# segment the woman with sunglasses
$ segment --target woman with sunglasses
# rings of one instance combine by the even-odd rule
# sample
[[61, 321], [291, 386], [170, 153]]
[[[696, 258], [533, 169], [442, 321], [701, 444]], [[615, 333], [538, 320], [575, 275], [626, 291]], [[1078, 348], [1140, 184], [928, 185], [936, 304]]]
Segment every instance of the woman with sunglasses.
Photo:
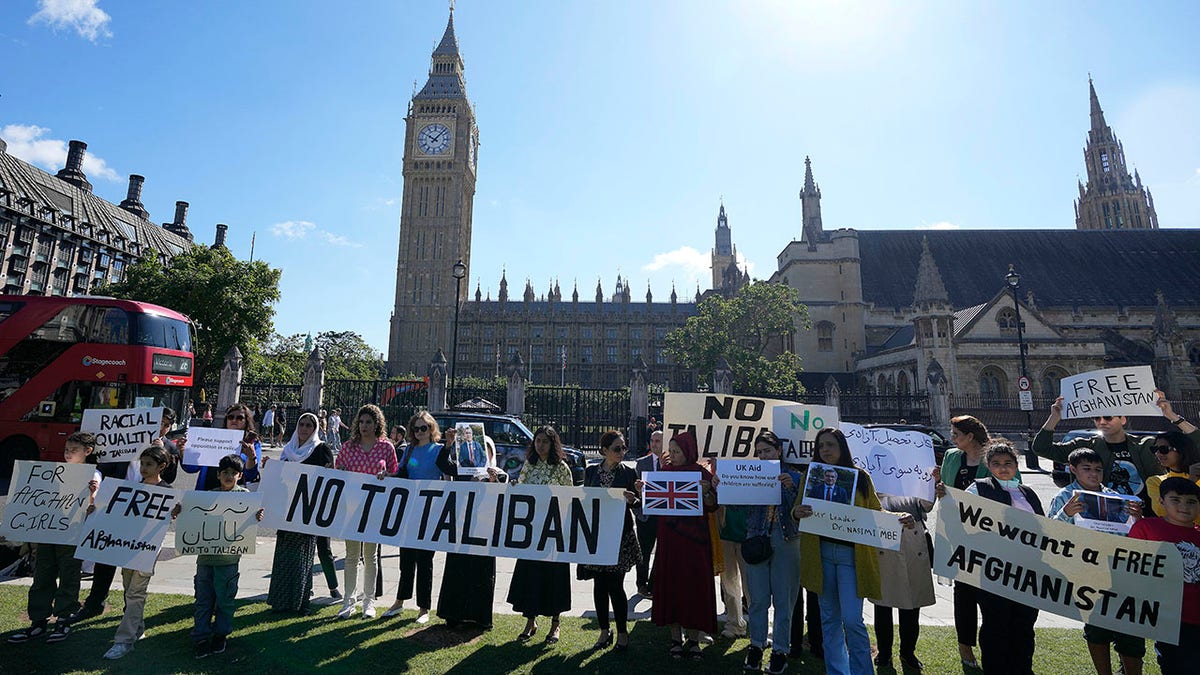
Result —
[[[258, 481], [262, 455], [261, 444], [255, 428], [252, 412], [249, 406], [241, 402], [233, 404], [227, 411], [224, 420], [224, 429], [238, 429], [244, 432], [239, 453], [245, 464], [241, 485]], [[217, 467], [193, 465], [184, 463], [182, 467], [187, 473], [198, 473], [195, 490], [206, 491], [216, 490], [220, 484]]]
[[[408, 444], [398, 465], [396, 476], [416, 480], [443, 480], [457, 473], [456, 460], [451, 436], [444, 444], [438, 423], [427, 411], [421, 411], [412, 416], [407, 426], [407, 438]], [[395, 602], [384, 614], [384, 619], [396, 616], [402, 612], [404, 602], [414, 596], [414, 585], [418, 607], [417, 624], [427, 624], [432, 603], [433, 564], [434, 552], [430, 550], [400, 548], [400, 579]]]
[[[380, 408], [372, 404], [361, 406], [356, 416], [350, 439], [342, 447], [335, 460], [335, 468], [346, 471], [375, 475], [380, 479], [396, 473], [398, 463], [394, 446], [384, 435], [387, 423]], [[353, 615], [357, 604], [356, 593], [358, 582], [358, 566], [361, 555], [364, 562], [362, 617], [374, 618], [376, 614], [374, 609], [378, 543], [347, 540], [344, 570], [344, 585], [346, 589], [342, 609], [338, 614], [338, 618], [347, 618]]]
[[616, 621], [616, 650], [622, 651], [628, 648], [627, 620], [628, 616], [628, 600], [624, 589], [625, 575], [641, 562], [641, 551], [635, 531], [631, 507], [637, 500], [635, 485], [638, 478], [636, 469], [622, 464], [627, 447], [624, 437], [618, 430], [605, 431], [600, 440], [602, 462], [586, 467], [583, 487], [621, 488], [627, 504], [617, 564], [605, 566], [581, 564], [577, 566], [579, 579], [593, 579], [593, 599], [601, 633], [592, 649], [599, 650], [613, 643], [613, 634], [609, 627], [609, 609], [610, 601]]
[[[312, 588], [313, 557], [317, 552], [317, 539], [315, 535], [279, 530], [277, 534], [268, 595], [268, 603], [274, 611], [283, 612], [309, 613]], [[333, 468], [334, 460], [332, 449], [323, 442], [318, 427], [318, 418], [310, 412], [305, 412], [298, 419], [294, 433], [282, 450], [281, 461], [328, 468]], [[331, 569], [326, 569], [326, 576], [331, 592], [338, 587], [336, 575]]]
[[[1187, 478], [1200, 484], [1200, 452], [1190, 436], [1178, 431], [1168, 431], [1155, 435], [1153, 448], [1159, 462], [1166, 473], [1149, 477], [1146, 482], [1147, 498], [1155, 514], [1160, 517], [1165, 517], [1165, 510], [1160, 500], [1160, 488], [1163, 480], [1173, 477]], [[1199, 516], [1196, 524], [1200, 524]]]

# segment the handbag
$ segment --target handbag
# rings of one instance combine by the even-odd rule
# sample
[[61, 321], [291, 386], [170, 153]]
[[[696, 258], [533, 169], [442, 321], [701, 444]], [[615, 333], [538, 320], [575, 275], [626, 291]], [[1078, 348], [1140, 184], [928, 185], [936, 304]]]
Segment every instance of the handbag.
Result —
[[742, 558], [749, 564], [759, 564], [765, 562], [770, 559], [773, 553], [773, 548], [771, 542], [771, 538], [767, 535], [757, 535], [744, 540], [741, 545]]

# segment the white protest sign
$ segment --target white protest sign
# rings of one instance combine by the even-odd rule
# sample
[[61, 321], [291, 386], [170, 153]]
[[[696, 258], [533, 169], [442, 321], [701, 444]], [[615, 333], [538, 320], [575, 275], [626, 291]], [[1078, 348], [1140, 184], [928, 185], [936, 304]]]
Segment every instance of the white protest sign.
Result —
[[1161, 411], [1156, 404], [1155, 387], [1151, 366], [1134, 366], [1093, 371], [1061, 379], [1063, 419], [1084, 418], [1108, 415], [1133, 416], [1161, 416]]
[[190, 427], [188, 431], [188, 438], [184, 451], [183, 463], [191, 465], [216, 467], [224, 456], [241, 453], [241, 443], [244, 437], [244, 430], [202, 427]]
[[933, 469], [937, 467], [931, 437], [919, 431], [899, 431], [882, 428], [867, 428], [853, 423], [843, 423], [840, 428], [846, 436], [854, 464], [869, 474], [876, 490], [881, 493], [899, 496], [915, 497], [933, 502], [936, 482], [933, 478]]
[[783, 441], [783, 461], [790, 463], [806, 463], [813, 458], [815, 436], [822, 428], [839, 426], [839, 417], [838, 408], [832, 406], [797, 404], [780, 404], [773, 407], [771, 430]]
[[91, 465], [17, 460], [14, 465], [7, 503], [0, 521], [0, 536], [14, 542], [62, 544], [74, 544], [79, 536], [89, 503], [90, 490], [88, 484], [95, 476], [95, 467]]
[[269, 462], [260, 486], [265, 514], [262, 526], [335, 538], [388, 544], [402, 547], [497, 557], [610, 565], [617, 562], [626, 505], [621, 489], [587, 488], [541, 485], [509, 485], [472, 481], [406, 480], [316, 467], [293, 462]]
[[980, 588], [1018, 603], [1121, 633], [1176, 644], [1179, 635], [1183, 592], [1183, 560], [1174, 544], [1102, 534], [1034, 514], [949, 487], [937, 517], [933, 564], [933, 573]]
[[157, 437], [160, 426], [162, 408], [140, 408], [136, 409], [84, 409], [79, 431], [94, 433], [97, 439], [94, 452], [100, 463], [125, 462], [137, 459], [138, 454]]
[[1082, 505], [1084, 510], [1074, 516], [1074, 524], [1094, 531], [1120, 535], [1127, 535], [1135, 520], [1126, 508], [1130, 502], [1140, 503], [1139, 497], [1079, 490], [1075, 490], [1074, 495]]
[[888, 550], [899, 550], [901, 541], [900, 526], [898, 515], [837, 502], [814, 499], [803, 502], [812, 507], [813, 514], [796, 522], [799, 531], [849, 542], [871, 546]]
[[701, 473], [692, 471], [659, 471], [643, 473], [642, 511], [644, 515], [703, 516]]
[[760, 432], [771, 430], [773, 423], [773, 408], [782, 405], [794, 405], [793, 402], [752, 397], [697, 393], [665, 392], [664, 397], [664, 442], [668, 442], [675, 433], [690, 431], [696, 434], [700, 456], [708, 458], [747, 458], [752, 456], [754, 440]]
[[77, 558], [136, 570], [145, 573], [152, 572], [165, 536], [171, 522], [171, 511], [177, 502], [179, 494], [175, 489], [109, 478], [102, 481], [96, 500], [96, 510], [85, 523], [75, 554]]
[[781, 494], [779, 477], [781, 473], [779, 460], [719, 459], [716, 463], [719, 484], [717, 492], [720, 505], [780, 505]]
[[262, 503], [262, 493], [232, 491], [187, 491], [183, 497], [181, 511], [175, 526], [175, 547], [179, 555], [217, 555], [252, 554], [256, 553], [257, 515]]

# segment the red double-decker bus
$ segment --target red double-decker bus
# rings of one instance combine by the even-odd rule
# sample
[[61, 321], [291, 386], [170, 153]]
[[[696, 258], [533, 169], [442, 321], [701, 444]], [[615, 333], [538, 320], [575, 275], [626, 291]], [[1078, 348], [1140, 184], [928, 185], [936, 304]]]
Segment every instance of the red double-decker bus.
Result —
[[15, 459], [42, 459], [61, 462], [66, 437], [78, 429], [84, 409], [105, 408], [171, 407], [182, 421], [193, 373], [193, 327], [186, 315], [152, 304], [101, 297], [22, 296], [0, 295], [0, 485], [7, 485]]

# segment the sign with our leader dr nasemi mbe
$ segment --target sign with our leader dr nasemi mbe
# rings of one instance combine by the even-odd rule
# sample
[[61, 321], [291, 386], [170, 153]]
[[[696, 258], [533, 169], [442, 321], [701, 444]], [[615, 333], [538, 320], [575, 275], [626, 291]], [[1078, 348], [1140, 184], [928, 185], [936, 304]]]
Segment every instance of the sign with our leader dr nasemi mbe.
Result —
[[1086, 418], [1101, 416], [1161, 416], [1161, 411], [1156, 404], [1155, 385], [1151, 366], [1133, 366], [1092, 371], [1061, 379], [1062, 415], [1064, 419]]

